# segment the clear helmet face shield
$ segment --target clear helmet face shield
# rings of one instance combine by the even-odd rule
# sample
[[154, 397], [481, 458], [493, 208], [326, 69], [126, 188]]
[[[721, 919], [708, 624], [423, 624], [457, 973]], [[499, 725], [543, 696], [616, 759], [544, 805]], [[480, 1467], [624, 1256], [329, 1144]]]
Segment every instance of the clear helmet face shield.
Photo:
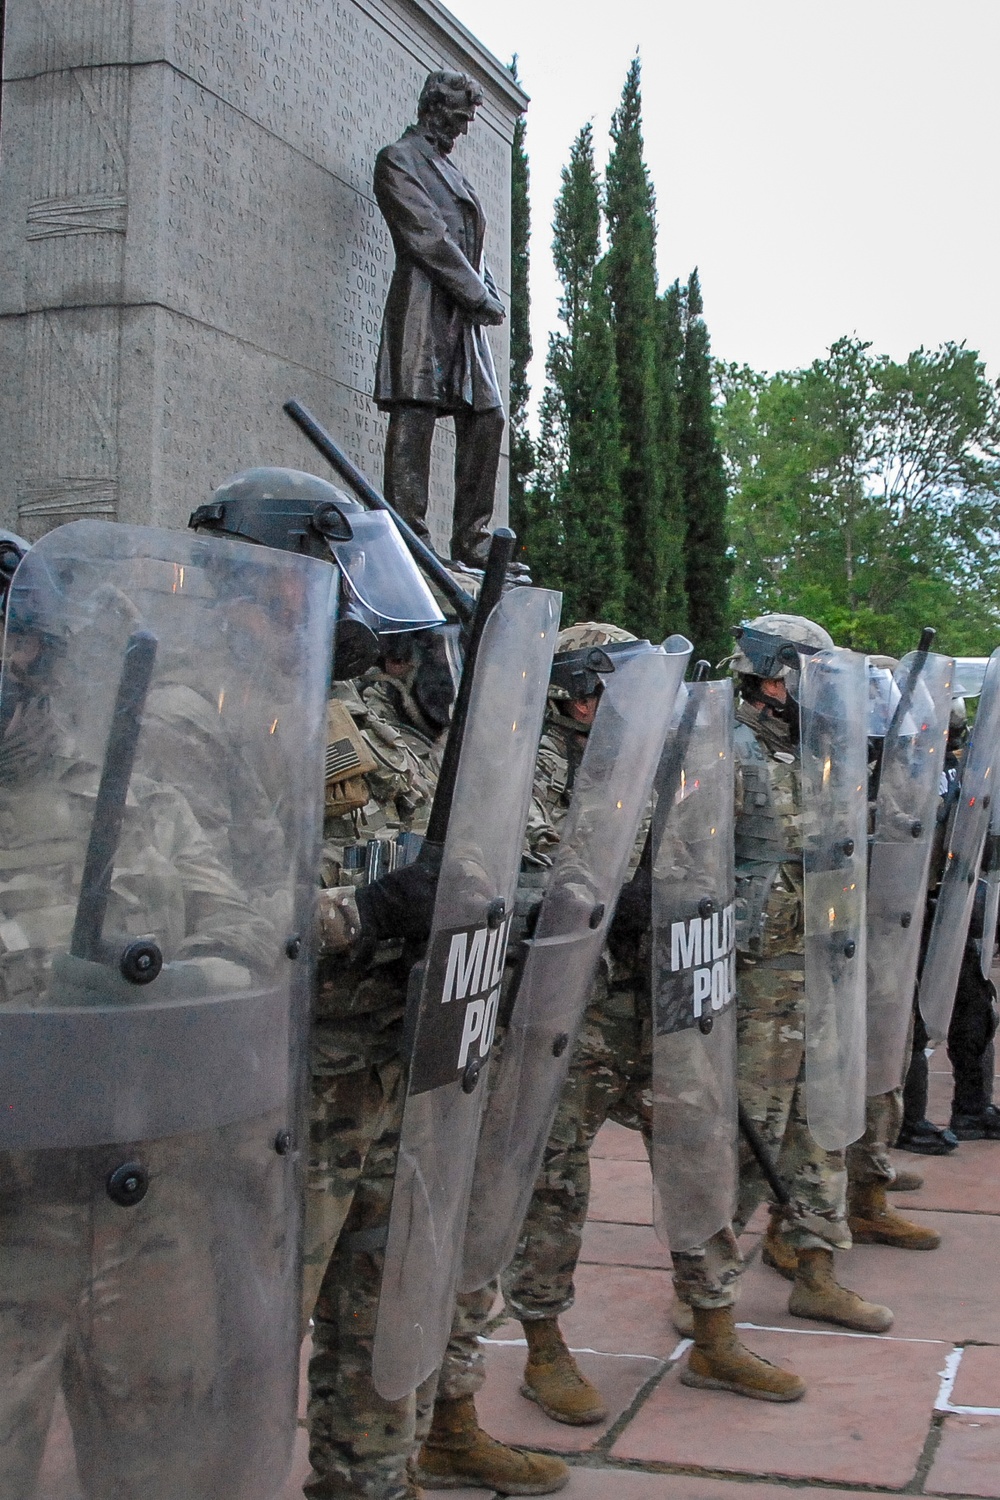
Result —
[[884, 739], [891, 723], [897, 706], [900, 701], [900, 690], [894, 679], [893, 674], [888, 668], [869, 665], [867, 670], [868, 684], [868, 711], [867, 734], [870, 739]]
[[352, 510], [347, 518], [351, 534], [349, 538], [329, 537], [329, 548], [343, 576], [347, 598], [378, 619], [378, 634], [415, 631], [444, 623], [444, 617], [390, 516], [382, 511]]

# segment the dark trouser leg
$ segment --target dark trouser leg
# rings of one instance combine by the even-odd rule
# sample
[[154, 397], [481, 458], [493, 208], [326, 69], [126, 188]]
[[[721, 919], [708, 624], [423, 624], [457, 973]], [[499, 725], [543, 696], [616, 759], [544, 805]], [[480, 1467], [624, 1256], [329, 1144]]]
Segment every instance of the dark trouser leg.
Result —
[[913, 1037], [913, 1050], [904, 1085], [903, 1096], [903, 1130], [911, 1130], [922, 1120], [926, 1118], [928, 1095], [928, 1062], [925, 1054], [928, 1038], [926, 1029], [921, 1014], [916, 1009]]
[[[954, 1073], [953, 1114], [980, 1116], [992, 1099], [992, 1076], [986, 1083], [984, 1064], [997, 1025], [992, 982], [982, 977], [979, 955], [970, 941], [964, 952], [947, 1041], [947, 1051]], [[992, 1058], [988, 1064], [992, 1072]]]
[[429, 497], [429, 480], [431, 451], [438, 411], [435, 406], [414, 404], [394, 406], [390, 411], [384, 462], [384, 497], [423, 540], [430, 541], [426, 520]]
[[496, 484], [505, 420], [503, 410], [498, 407], [484, 411], [456, 413], [454, 419], [456, 437], [454, 514], [451, 553], [456, 560], [479, 566], [484, 562], [489, 543], [488, 523], [493, 511]]

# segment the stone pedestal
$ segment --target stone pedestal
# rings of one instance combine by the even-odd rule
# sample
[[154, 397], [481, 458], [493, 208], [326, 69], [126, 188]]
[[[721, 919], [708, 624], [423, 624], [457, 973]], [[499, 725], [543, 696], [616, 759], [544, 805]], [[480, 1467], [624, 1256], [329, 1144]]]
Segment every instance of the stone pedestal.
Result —
[[[489, 218], [486, 256], [501, 288], [509, 289], [509, 179], [512, 124], [526, 101], [508, 74], [435, 0], [7, 0], [0, 157], [0, 522], [33, 539], [52, 526], [85, 515], [176, 527], [229, 472], [256, 464], [288, 464], [331, 477], [323, 461], [280, 411], [290, 395], [304, 401], [379, 488], [386, 420], [370, 401], [381, 316], [392, 265], [392, 246], [370, 188], [375, 153], [412, 121], [425, 73], [442, 65], [473, 73], [487, 101], [454, 158], [475, 184]], [[432, 482], [431, 523], [438, 545], [450, 535], [450, 424], [440, 423]], [[503, 391], [507, 389], [507, 328], [490, 331]], [[502, 465], [495, 520], [506, 515], [506, 465]]]

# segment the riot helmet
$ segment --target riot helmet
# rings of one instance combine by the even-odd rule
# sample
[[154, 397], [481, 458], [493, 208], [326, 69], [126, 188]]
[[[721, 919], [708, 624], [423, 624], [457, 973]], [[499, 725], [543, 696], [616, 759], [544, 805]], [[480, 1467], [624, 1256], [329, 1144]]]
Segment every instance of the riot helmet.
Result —
[[258, 467], [232, 476], [216, 489], [210, 502], [193, 511], [188, 524], [194, 529], [311, 556], [336, 564], [340, 574], [340, 597], [333, 674], [338, 681], [356, 677], [377, 661], [380, 636], [432, 628], [445, 620], [389, 514], [368, 509], [329, 482], [307, 473], [284, 468]]
[[900, 690], [895, 680], [894, 673], [899, 664], [897, 659], [886, 655], [868, 655], [867, 660], [868, 694], [868, 722], [867, 731], [869, 739], [878, 740], [885, 738], [900, 700]]
[[616, 660], [620, 662], [637, 650], [650, 650], [650, 644], [620, 627], [600, 622], [578, 622], [560, 632], [550, 678], [548, 697], [560, 712], [569, 715], [569, 704], [598, 696], [602, 690], [602, 677], [614, 671]]
[[790, 705], [789, 716], [794, 717], [797, 711], [801, 658], [834, 646], [832, 638], [823, 627], [801, 616], [781, 613], [764, 614], [734, 629], [738, 648], [729, 660], [730, 669], [738, 679], [743, 696], [753, 701], [766, 700], [773, 711], [776, 706], [760, 689], [766, 681], [780, 681], [784, 683]]

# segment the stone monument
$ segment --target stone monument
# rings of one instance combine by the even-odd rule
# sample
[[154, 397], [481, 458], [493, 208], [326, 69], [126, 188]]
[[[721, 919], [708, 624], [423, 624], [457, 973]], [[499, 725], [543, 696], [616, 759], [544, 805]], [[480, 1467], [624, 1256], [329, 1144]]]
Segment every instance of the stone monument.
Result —
[[[485, 94], [475, 131], [455, 146], [454, 163], [474, 181], [488, 221], [486, 255], [504, 298], [509, 294], [510, 144], [515, 120], [527, 101], [509, 74], [434, 0], [6, 0], [0, 164], [0, 522], [33, 540], [50, 527], [84, 515], [177, 526], [229, 472], [259, 464], [287, 464], [330, 477], [321, 459], [280, 410], [290, 395], [304, 400], [373, 482], [381, 480], [386, 422], [371, 400], [382, 312], [393, 266], [392, 244], [371, 190], [377, 150], [410, 123], [427, 72], [444, 67], [471, 74]], [[448, 549], [454, 440], [449, 423], [437, 423], [428, 520], [435, 546]], [[502, 395], [507, 391], [507, 327], [488, 329]], [[506, 459], [497, 484], [496, 522], [506, 518]]]

